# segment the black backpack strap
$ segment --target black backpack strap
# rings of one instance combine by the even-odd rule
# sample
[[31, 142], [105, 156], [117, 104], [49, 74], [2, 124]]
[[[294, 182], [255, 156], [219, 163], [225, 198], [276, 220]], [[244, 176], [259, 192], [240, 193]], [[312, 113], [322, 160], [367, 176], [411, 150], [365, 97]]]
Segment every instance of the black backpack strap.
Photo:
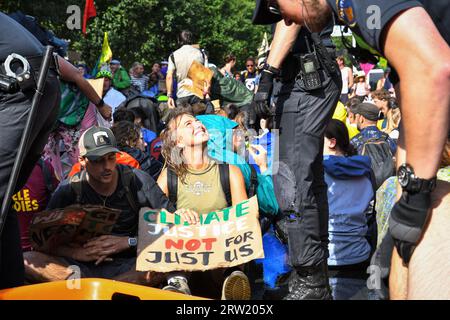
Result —
[[253, 197], [256, 193], [256, 191], [258, 184], [257, 173], [255, 168], [251, 165], [249, 165], [249, 166], [251, 170], [250, 185], [248, 193], [248, 198], [249, 198]]
[[131, 186], [131, 181], [134, 175], [133, 171], [132, 171], [131, 167], [127, 166], [124, 166], [121, 175], [122, 184], [124, 188], [127, 199], [133, 211], [137, 212], [139, 211], [139, 207], [132, 194], [130, 186]]
[[168, 197], [171, 202], [176, 206], [177, 200], [178, 182], [178, 178], [175, 172], [169, 167], [167, 167], [167, 182], [169, 195]]
[[76, 196], [76, 204], [81, 204], [82, 186], [83, 182], [86, 178], [86, 171], [82, 169], [82, 171], [76, 174], [70, 178], [70, 185]]
[[176, 65], [174, 57], [174, 55], [172, 52], [169, 57], [169, 58], [172, 62], [174, 65], [174, 66], [176, 70]]
[[230, 179], [229, 164], [228, 164], [220, 163], [222, 164], [218, 164], [219, 168], [220, 178], [222, 188], [225, 194], [226, 199], [228, 207], [232, 206], [232, 201], [230, 183]]

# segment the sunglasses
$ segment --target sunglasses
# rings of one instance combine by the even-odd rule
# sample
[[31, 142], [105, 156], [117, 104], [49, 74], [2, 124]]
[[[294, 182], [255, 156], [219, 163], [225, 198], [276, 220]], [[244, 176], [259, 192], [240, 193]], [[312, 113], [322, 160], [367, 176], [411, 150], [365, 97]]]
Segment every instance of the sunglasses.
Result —
[[248, 67], [253, 67], [255, 65], [251, 64], [249, 65], [245, 65]]
[[275, 15], [281, 15], [280, 9], [276, 0], [269, 0], [267, 3], [267, 8], [269, 12]]

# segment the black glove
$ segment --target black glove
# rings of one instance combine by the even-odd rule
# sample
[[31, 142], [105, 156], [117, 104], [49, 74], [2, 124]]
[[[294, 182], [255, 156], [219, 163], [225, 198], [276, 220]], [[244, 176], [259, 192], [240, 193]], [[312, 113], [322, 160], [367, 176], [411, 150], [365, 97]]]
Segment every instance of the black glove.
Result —
[[427, 220], [429, 209], [431, 205], [431, 196], [430, 192], [426, 192], [411, 194], [404, 192], [401, 198], [394, 206], [391, 212], [389, 220], [389, 231], [392, 236], [399, 255], [402, 259], [404, 264], [407, 266], [422, 234], [422, 230]]
[[264, 117], [272, 115], [270, 104], [270, 99], [272, 94], [274, 74], [266, 70], [263, 70], [259, 81], [258, 90], [254, 96], [253, 102], [255, 112], [258, 117]]

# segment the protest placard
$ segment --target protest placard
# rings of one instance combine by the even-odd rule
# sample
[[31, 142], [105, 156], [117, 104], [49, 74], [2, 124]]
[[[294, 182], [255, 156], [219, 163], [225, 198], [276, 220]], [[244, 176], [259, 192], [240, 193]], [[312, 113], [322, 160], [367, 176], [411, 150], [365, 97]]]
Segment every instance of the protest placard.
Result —
[[94, 237], [110, 233], [120, 214], [120, 210], [113, 209], [101, 206], [93, 206], [87, 205], [83, 206], [77, 205], [73, 205], [68, 207], [60, 209], [47, 210], [42, 212], [36, 213], [32, 220], [30, 227], [30, 239], [34, 249], [47, 252], [58, 246], [65, 244], [74, 243], [81, 244]]
[[167, 272], [179, 270], [192, 271], [201, 271], [219, 268], [237, 266], [255, 259], [264, 257], [261, 232], [258, 217], [258, 205], [256, 196], [234, 206], [200, 216], [200, 224], [190, 225], [186, 222], [181, 220], [181, 217], [163, 210], [155, 210], [147, 208], [141, 209], [140, 213], [138, 247], [138, 255], [136, 267], [137, 271], [150, 271]]

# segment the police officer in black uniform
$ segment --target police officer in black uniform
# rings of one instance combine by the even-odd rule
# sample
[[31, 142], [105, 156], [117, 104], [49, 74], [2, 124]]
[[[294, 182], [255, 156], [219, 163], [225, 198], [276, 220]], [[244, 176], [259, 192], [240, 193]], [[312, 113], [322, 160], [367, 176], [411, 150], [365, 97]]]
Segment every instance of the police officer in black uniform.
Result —
[[[0, 200], [3, 200], [14, 163], [33, 97], [35, 92], [35, 87], [28, 90], [19, 90], [15, 92], [5, 92], [0, 89], [0, 139], [1, 143], [0, 152]], [[26, 149], [26, 153], [16, 186], [16, 190], [20, 190], [25, 183], [41, 153], [58, 114], [60, 97], [59, 84], [54, 62], [48, 73], [46, 86], [39, 105], [39, 110], [33, 126], [30, 142]], [[16, 53], [27, 59], [33, 71], [32, 73], [36, 79], [40, 69], [44, 48], [40, 42], [20, 24], [0, 11], [0, 61], [3, 65], [9, 54]], [[14, 287], [23, 284], [24, 270], [17, 215], [11, 209], [5, 221], [3, 232], [1, 236], [0, 276], [0, 288]], [[1, 71], [6, 77], [4, 65]]]
[[[390, 76], [391, 80], [401, 92], [402, 127], [403, 133], [400, 137], [397, 161], [401, 165], [398, 170], [398, 177], [404, 193], [391, 212], [389, 230], [395, 244], [394, 257], [398, 254], [407, 267], [419, 240], [430, 209], [430, 195], [436, 185], [436, 174], [449, 128], [450, 79], [450, 3], [445, 0], [354, 0], [258, 0], [255, 15], [259, 22], [272, 23], [283, 16], [286, 24], [313, 25], [317, 30], [325, 27], [333, 18], [337, 23], [350, 27], [356, 39], [357, 49], [348, 48], [357, 58], [376, 59], [384, 55], [394, 69]], [[281, 44], [275, 48], [277, 52], [283, 51]], [[427, 81], [422, 78], [426, 73]]]
[[[13, 53], [22, 57], [29, 63], [31, 76], [37, 81], [43, 60], [44, 48], [43, 44], [20, 24], [0, 11], [0, 77], [1, 81], [0, 90], [0, 204], [3, 201], [12, 170], [35, 92], [37, 86], [25, 86], [15, 89], [8, 85], [12, 77], [8, 69], [17, 75], [23, 72], [25, 65], [17, 58], [12, 59], [10, 64], [7, 62]], [[58, 69], [63, 80], [75, 83], [90, 101], [94, 102], [104, 118], [111, 118], [111, 107], [104, 103], [95, 91], [76, 68], [62, 58], [56, 56], [51, 61], [46, 81], [37, 110], [36, 116], [33, 120], [29, 142], [25, 149], [25, 155], [15, 187], [15, 192], [21, 189], [26, 182], [40, 156], [59, 113], [60, 91], [58, 76]], [[11, 209], [5, 219], [0, 240], [0, 289], [24, 285], [24, 268], [18, 221], [16, 212]]]
[[[282, 21], [276, 25], [272, 49], [280, 39], [280, 35], [288, 35], [293, 42], [292, 47], [280, 68], [271, 65], [274, 52], [270, 52], [267, 62], [262, 73], [258, 91], [255, 96], [255, 100], [258, 112], [262, 113], [267, 100], [270, 95], [274, 77], [278, 78], [273, 93], [275, 109], [275, 128], [280, 130], [279, 158], [281, 174], [295, 177], [296, 184], [286, 191], [284, 179], [275, 172], [274, 183], [277, 190], [285, 190], [275, 193], [280, 197], [286, 197], [289, 192], [296, 201], [283, 209], [283, 217], [278, 223], [280, 231], [285, 229], [289, 250], [290, 263], [295, 269], [291, 277], [288, 294], [285, 299], [295, 300], [306, 299], [331, 299], [327, 273], [328, 243], [328, 211], [327, 188], [325, 183], [322, 163], [324, 134], [327, 125], [332, 116], [340, 96], [342, 82], [338, 66], [335, 61], [335, 49], [330, 37], [333, 30], [332, 22], [319, 33], [311, 33], [309, 29], [293, 25], [287, 28]], [[258, 16], [253, 20], [258, 24]], [[279, 203], [284, 203], [284, 199], [279, 199]]]

